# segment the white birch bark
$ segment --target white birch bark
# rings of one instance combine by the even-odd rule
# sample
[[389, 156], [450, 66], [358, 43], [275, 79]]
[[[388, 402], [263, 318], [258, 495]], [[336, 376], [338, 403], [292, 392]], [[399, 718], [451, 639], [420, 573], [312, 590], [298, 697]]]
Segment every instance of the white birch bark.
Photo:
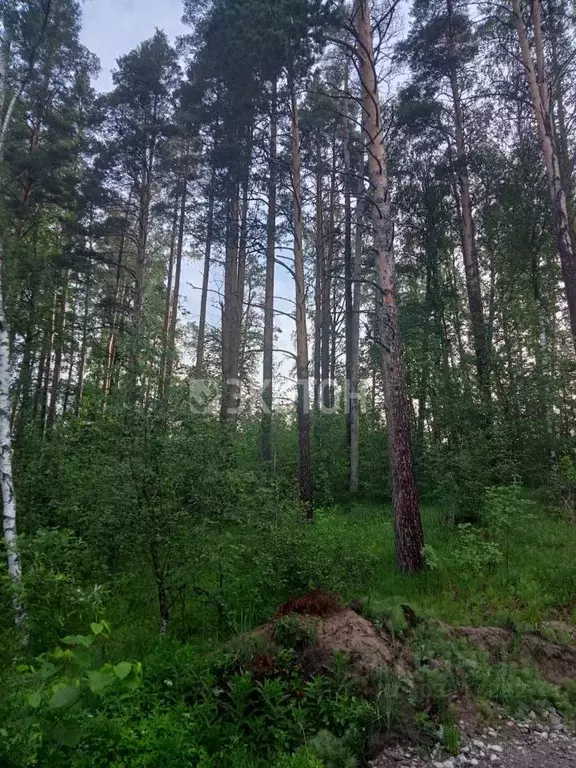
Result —
[[[19, 594], [22, 572], [17, 546], [16, 507], [16, 499], [13, 482], [10, 385], [11, 377], [9, 335], [5, 316], [3, 288], [4, 258], [3, 242], [0, 235], [0, 482], [3, 506], [3, 530], [7, 552], [8, 572], [16, 588], [14, 603], [16, 624], [20, 626], [25, 623], [26, 617]], [[2, 112], [6, 97], [6, 83], [8, 64], [8, 41], [2, 38], [0, 56], [0, 115]], [[20, 94], [21, 89], [14, 93], [9, 102], [0, 126], [0, 164], [3, 158], [5, 140], [15, 104]]]

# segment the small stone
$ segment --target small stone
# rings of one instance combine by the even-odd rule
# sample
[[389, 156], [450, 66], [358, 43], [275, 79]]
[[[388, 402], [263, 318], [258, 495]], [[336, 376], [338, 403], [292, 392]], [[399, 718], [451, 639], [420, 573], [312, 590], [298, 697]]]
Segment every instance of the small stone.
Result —
[[491, 762], [495, 763], [500, 761], [500, 758], [495, 754], [491, 754], [490, 757], [490, 762]]
[[546, 739], [550, 738], [549, 737], [549, 733], [545, 731], [544, 731], [540, 733], [541, 738]]
[[474, 766], [478, 766], [479, 764], [479, 760], [475, 758], [471, 758], [470, 761], [470, 765]]
[[501, 753], [503, 752], [503, 747], [500, 745], [496, 744], [492, 744], [488, 746], [488, 749], [494, 752]]
[[485, 743], [478, 739], [473, 739], [472, 742], [473, 746], [477, 747], [479, 749], [484, 749], [485, 747]]

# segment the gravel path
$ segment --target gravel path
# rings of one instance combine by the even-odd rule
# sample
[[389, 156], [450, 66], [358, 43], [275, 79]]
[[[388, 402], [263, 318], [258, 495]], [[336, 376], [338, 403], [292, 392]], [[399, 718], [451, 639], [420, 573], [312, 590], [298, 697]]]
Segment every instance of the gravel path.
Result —
[[576, 768], [576, 736], [568, 731], [556, 713], [551, 715], [548, 723], [537, 723], [534, 718], [526, 722], [507, 721], [505, 725], [497, 730], [490, 728], [463, 746], [460, 754], [456, 757], [443, 756], [439, 747], [435, 749], [429, 759], [418, 757], [414, 749], [398, 746], [387, 750], [371, 764], [372, 768], [457, 768], [471, 766], [498, 768]]

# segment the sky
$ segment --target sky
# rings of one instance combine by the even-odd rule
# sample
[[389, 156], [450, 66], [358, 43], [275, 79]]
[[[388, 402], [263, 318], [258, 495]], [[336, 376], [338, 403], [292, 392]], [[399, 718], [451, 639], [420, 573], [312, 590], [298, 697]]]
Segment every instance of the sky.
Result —
[[[110, 90], [113, 84], [111, 74], [119, 57], [133, 49], [140, 43], [153, 35], [156, 28], [164, 30], [172, 44], [178, 35], [185, 34], [189, 29], [182, 24], [182, 0], [85, 0], [83, 6], [82, 43], [100, 59], [101, 71], [93, 85], [100, 91]], [[185, 258], [182, 271], [181, 302], [181, 312], [190, 320], [198, 320], [202, 276], [202, 262]], [[294, 323], [288, 316], [276, 315], [275, 324], [282, 331], [276, 346], [290, 350], [293, 346], [292, 335]], [[288, 273], [281, 267], [277, 267], [275, 292], [277, 296], [293, 296], [293, 285]], [[216, 295], [212, 292], [212, 304], [208, 312], [208, 323], [215, 323], [219, 321], [220, 312]], [[289, 357], [281, 363], [282, 376], [289, 376], [292, 363]], [[217, 275], [210, 286], [213, 290], [221, 288], [220, 281]], [[278, 302], [279, 309], [286, 311], [290, 306], [283, 302]], [[282, 355], [276, 355], [277, 362], [282, 362]]]
[[83, 7], [82, 43], [100, 58], [102, 69], [100, 76], [95, 84], [99, 90], [108, 90], [112, 87], [111, 72], [117, 58], [131, 50], [144, 40], [152, 36], [156, 28], [163, 29], [173, 42], [177, 34], [185, 33], [186, 29], [181, 22], [182, 0], [85, 0]]

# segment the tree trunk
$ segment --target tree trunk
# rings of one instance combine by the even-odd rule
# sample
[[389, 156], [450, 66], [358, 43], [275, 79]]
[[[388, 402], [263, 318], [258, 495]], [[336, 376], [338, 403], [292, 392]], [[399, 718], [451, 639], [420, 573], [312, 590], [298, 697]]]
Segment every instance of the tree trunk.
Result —
[[244, 310], [244, 300], [248, 229], [248, 210], [249, 202], [248, 198], [251, 160], [251, 152], [250, 150], [245, 173], [242, 195], [242, 210], [240, 224], [240, 233], [238, 253], [238, 264], [236, 280], [233, 297], [232, 324], [232, 338], [230, 362], [230, 385], [228, 389], [228, 407], [231, 418], [235, 420], [240, 404], [240, 355]]
[[[10, 424], [11, 420], [10, 384], [11, 376], [9, 338], [8, 330], [5, 319], [2, 280], [4, 267], [3, 250], [3, 244], [0, 240], [0, 478], [3, 506], [3, 530], [8, 562], [8, 573], [17, 590], [21, 582], [22, 574], [21, 564], [16, 541], [17, 534], [16, 511], [16, 498], [14, 490], [12, 467], [12, 444]], [[19, 595], [16, 593], [14, 598], [15, 620], [18, 627], [25, 623], [26, 618]]]
[[292, 173], [294, 255], [296, 318], [296, 355], [298, 428], [299, 448], [299, 497], [306, 519], [313, 520], [313, 484], [311, 462], [308, 343], [306, 325], [306, 296], [302, 242], [303, 227], [302, 218], [301, 181], [301, 155], [299, 121], [294, 82], [290, 82], [291, 117]]
[[374, 247], [377, 273], [377, 296], [379, 320], [376, 338], [380, 346], [385, 388], [386, 410], [393, 493], [393, 510], [397, 563], [400, 571], [415, 572], [424, 566], [422, 550], [424, 541], [413, 468], [413, 462], [409, 428], [410, 423], [403, 346], [398, 319], [395, 266], [392, 250], [393, 231], [387, 172], [387, 164], [374, 59], [370, 14], [368, 0], [354, 0], [354, 25], [357, 41], [357, 51], [363, 95], [363, 128], [367, 147], [369, 176], [373, 207]]
[[142, 176], [137, 220], [136, 257], [134, 272], [134, 293], [132, 334], [130, 356], [129, 399], [132, 405], [135, 405], [138, 399], [138, 381], [140, 373], [141, 341], [144, 289], [144, 282], [146, 266], [148, 233], [150, 214], [152, 177], [151, 160], [142, 171]]
[[164, 307], [163, 329], [161, 347], [161, 355], [159, 371], [159, 400], [162, 401], [163, 397], [166, 373], [167, 359], [169, 352], [168, 346], [172, 301], [172, 290], [173, 284], [175, 255], [178, 231], [178, 225], [180, 209], [180, 195], [177, 193], [174, 203], [174, 209], [172, 221], [170, 247], [168, 263]]
[[49, 433], [52, 429], [55, 422], [59, 391], [62, 362], [62, 357], [64, 340], [63, 338], [66, 322], [66, 311], [68, 292], [69, 272], [67, 271], [64, 276], [63, 284], [61, 289], [60, 300], [54, 334], [54, 350], [55, 354], [48, 411], [47, 418], [46, 428]]
[[277, 151], [277, 86], [274, 80], [272, 88], [272, 97], [270, 121], [269, 167], [266, 260], [264, 311], [263, 355], [262, 415], [261, 422], [261, 445], [263, 462], [269, 465], [272, 460], [272, 418], [273, 396], [274, 298], [276, 221], [276, 173]]
[[71, 307], [70, 332], [69, 358], [67, 375], [62, 406], [62, 416], [65, 416], [68, 410], [68, 406], [72, 392], [74, 367], [76, 352], [76, 336], [75, 332], [77, 305], [76, 294], [74, 290], [72, 294]]
[[564, 281], [573, 343], [576, 350], [576, 254], [572, 240], [566, 191], [562, 183], [562, 177], [551, 115], [551, 90], [545, 68], [542, 34], [540, 0], [532, 0], [531, 11], [533, 30], [533, 44], [536, 60], [534, 61], [528, 36], [528, 30], [521, 13], [520, 0], [512, 0], [512, 10], [518, 37], [520, 49], [528, 83], [542, 151], [544, 158], [553, 213], [557, 247]]
[[202, 284], [200, 309], [195, 370], [195, 374], [197, 378], [201, 378], [203, 373], [206, 323], [208, 292], [211, 261], [211, 253], [213, 233], [215, 171], [214, 166], [212, 166], [208, 200], [208, 205], [204, 259], [203, 277]]
[[82, 333], [80, 347], [78, 372], [75, 403], [75, 415], [78, 417], [80, 413], [84, 383], [85, 370], [88, 347], [88, 328], [90, 308], [91, 288], [91, 264], [89, 262], [87, 267], [82, 324]]
[[[461, 234], [462, 253], [465, 270], [467, 293], [480, 396], [483, 406], [485, 419], [490, 420], [490, 399], [489, 352], [484, 313], [471, 198], [466, 146], [465, 142], [461, 95], [456, 69], [454, 65], [450, 72], [450, 84], [453, 103], [456, 146], [456, 172], [460, 194]], [[450, 52], [454, 53], [455, 43], [450, 25], [448, 44]], [[447, 0], [447, 10], [450, 20], [453, 13], [452, 0]]]
[[[26, 615], [18, 591], [21, 584], [22, 574], [21, 564], [17, 546], [16, 499], [13, 480], [12, 465], [12, 449], [10, 383], [11, 377], [9, 331], [5, 315], [3, 285], [5, 269], [4, 256], [4, 243], [0, 238], [0, 482], [3, 505], [3, 530], [7, 554], [8, 573], [16, 589], [13, 603], [16, 625], [22, 627], [26, 622]], [[9, 37], [6, 30], [0, 40], [0, 116], [4, 107], [8, 69]], [[22, 86], [13, 93], [0, 124], [0, 164], [4, 158], [4, 144], [16, 102], [21, 94]]]
[[228, 422], [231, 417], [229, 410], [230, 395], [229, 391], [231, 375], [231, 360], [233, 341], [234, 297], [237, 286], [239, 235], [239, 183], [237, 179], [233, 183], [232, 196], [228, 203], [228, 217], [226, 231], [226, 249], [224, 273], [224, 300], [222, 316], [222, 385], [220, 418], [223, 423]]
[[[188, 168], [186, 163], [184, 171], [182, 195], [180, 201], [180, 214], [178, 232], [178, 239], [176, 249], [176, 256], [174, 270], [174, 283], [170, 316], [169, 330], [167, 342], [167, 351], [165, 375], [163, 385], [163, 392], [165, 401], [168, 397], [171, 384], [174, 363], [176, 355], [176, 333], [178, 317], [179, 297], [183, 251], [183, 246], [185, 226], [188, 180]], [[185, 151], [188, 152], [188, 146]]]
[[322, 310], [323, 292], [323, 282], [325, 267], [323, 208], [322, 187], [323, 179], [321, 149], [321, 138], [319, 132], [316, 138], [316, 168], [315, 172], [316, 180], [315, 205], [316, 209], [315, 224], [315, 302], [314, 325], [314, 410], [319, 410], [322, 376], [321, 372], [322, 344], [322, 332], [323, 314]]
[[330, 176], [330, 188], [328, 212], [327, 249], [323, 249], [321, 305], [321, 381], [322, 403], [323, 408], [330, 410], [333, 406], [333, 383], [331, 379], [331, 331], [332, 319], [331, 304], [332, 270], [335, 246], [335, 218], [334, 211], [336, 203], [336, 154], [334, 148], [334, 137], [332, 143], [332, 164]]
[[[352, 174], [351, 143], [349, 117], [345, 116], [343, 121], [344, 137], [343, 144], [344, 168], [345, 243], [344, 244], [346, 337], [346, 396], [349, 490], [350, 494], [357, 494], [359, 485], [359, 409], [358, 396], [359, 374], [359, 350], [360, 304], [359, 286], [362, 242], [361, 219], [363, 188], [364, 152], [359, 153], [359, 161], [354, 228], [354, 244], [352, 240], [353, 219], [352, 210]], [[345, 90], [349, 87], [346, 76]]]

